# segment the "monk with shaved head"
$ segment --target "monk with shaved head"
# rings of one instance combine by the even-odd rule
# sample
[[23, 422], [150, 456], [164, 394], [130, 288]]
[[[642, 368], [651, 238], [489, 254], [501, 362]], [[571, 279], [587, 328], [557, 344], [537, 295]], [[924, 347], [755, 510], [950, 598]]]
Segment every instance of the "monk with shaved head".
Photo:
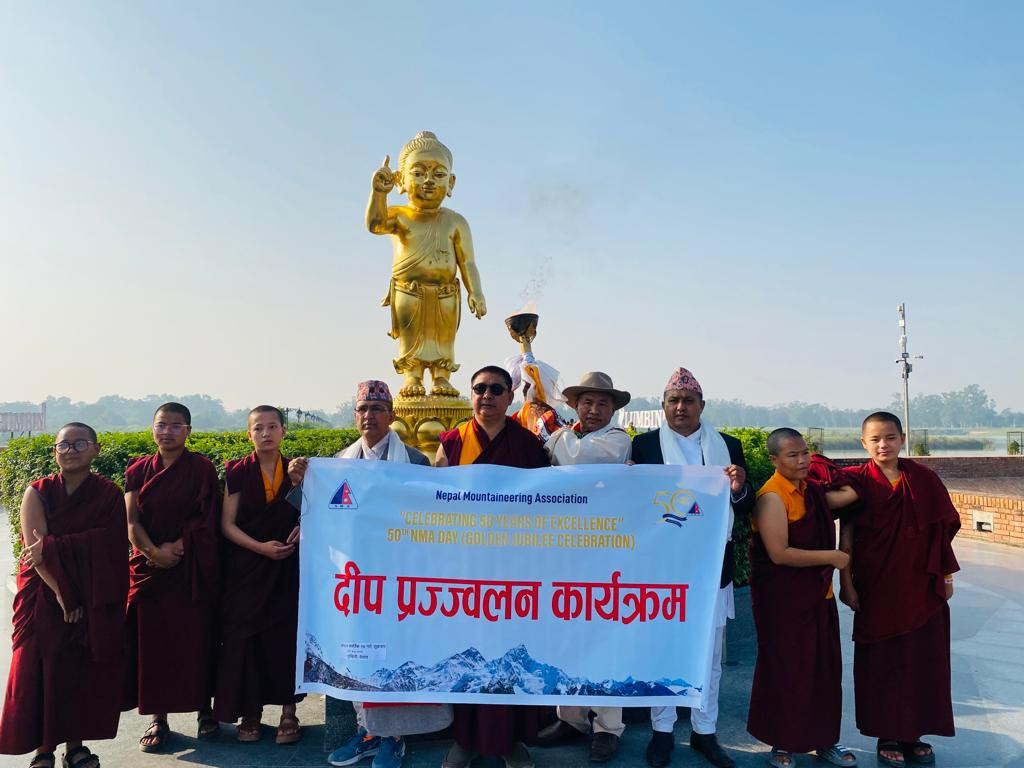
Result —
[[959, 568], [951, 543], [960, 526], [959, 515], [938, 475], [922, 463], [899, 457], [906, 440], [899, 417], [887, 412], [875, 412], [863, 421], [861, 441], [870, 458], [865, 464], [845, 471], [861, 486], [862, 510], [843, 526], [842, 545], [852, 548], [849, 574], [842, 576], [840, 598], [855, 611], [853, 633], [855, 645], [854, 672], [857, 727], [865, 735], [877, 738], [876, 752], [879, 763], [897, 768], [906, 765], [932, 765], [936, 760], [931, 746], [920, 739], [925, 734], [954, 736], [950, 681], [950, 617], [948, 601], [953, 592], [953, 575]]
[[856, 501], [856, 493], [848, 487], [829, 491], [809, 479], [812, 456], [802, 435], [791, 428], [773, 430], [767, 438], [767, 451], [776, 471], [757, 493], [750, 548], [752, 605], [758, 648], [747, 725], [749, 733], [772, 747], [768, 763], [775, 768], [794, 766], [794, 753], [816, 751], [818, 757], [840, 767], [857, 765], [853, 753], [838, 744], [842, 704], [842, 663], [837, 609], [832, 587], [833, 570], [847, 566], [850, 556], [836, 548], [836, 533], [832, 510]]
[[98, 768], [100, 759], [81, 742], [110, 739], [116, 736], [120, 712], [120, 686], [125, 669], [124, 608], [128, 587], [128, 545], [122, 491], [111, 481], [89, 470], [101, 447], [94, 429], [77, 421], [62, 427], [56, 436], [53, 455], [61, 472], [33, 482], [24, 492], [20, 513], [23, 550], [17, 577], [18, 590], [13, 605], [12, 657], [0, 727], [0, 754], [20, 754], [36, 750], [30, 765], [34, 768], [54, 768], [56, 745], [65, 744], [63, 763], [67, 768]]
[[132, 551], [128, 614], [129, 648], [133, 664], [129, 668], [125, 709], [138, 707], [139, 713], [151, 715], [151, 723], [139, 743], [143, 752], [162, 751], [169, 735], [168, 712], [197, 712], [197, 738], [214, 738], [220, 728], [212, 716], [210, 701], [213, 685], [214, 633], [219, 586], [219, 484], [215, 467], [205, 456], [189, 451], [185, 444], [192, 430], [190, 409], [178, 402], [162, 404], [154, 414], [152, 433], [158, 450], [129, 464], [125, 474], [125, 498]]

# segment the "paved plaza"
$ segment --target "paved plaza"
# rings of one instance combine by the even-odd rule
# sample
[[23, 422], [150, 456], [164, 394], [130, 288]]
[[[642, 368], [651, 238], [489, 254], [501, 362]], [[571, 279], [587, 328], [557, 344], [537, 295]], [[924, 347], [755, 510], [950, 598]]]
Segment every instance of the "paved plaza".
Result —
[[[960, 539], [955, 546], [962, 568], [952, 606], [952, 638], [953, 695], [957, 737], [927, 739], [936, 746], [938, 767], [1024, 768], [1024, 549]], [[177, 732], [166, 755], [143, 755], [136, 746], [147, 720], [135, 714], [123, 715], [117, 740], [88, 744], [100, 755], [104, 768], [163, 768], [195, 766], [272, 767], [325, 766], [323, 697], [311, 696], [298, 707], [305, 729], [303, 742], [295, 747], [274, 746], [272, 727], [266, 726], [260, 744], [240, 744], [234, 741], [234, 726], [225, 726], [217, 743], [196, 742], [194, 716], [171, 715], [171, 728]], [[726, 669], [723, 677], [719, 738], [741, 766], [765, 766], [766, 747], [746, 734], [745, 721], [755, 653], [755, 639], [748, 594], [745, 588], [737, 593], [737, 620], [729, 624]], [[844, 743], [856, 752], [862, 766], [875, 766], [874, 742], [856, 733], [853, 715], [851, 613], [840, 605], [844, 650]], [[608, 766], [645, 766], [643, 755], [650, 727], [641, 722], [628, 725], [618, 757]], [[571, 768], [590, 765], [583, 744], [547, 750], [533, 749], [538, 768]], [[411, 744], [404, 763], [405, 768], [439, 768], [447, 743], [418, 742]], [[690, 730], [684, 716], [677, 725], [673, 767], [707, 765], [685, 745]], [[0, 620], [10, 633], [11, 595], [6, 591], [0, 604]], [[28, 765], [28, 757], [0, 756], [0, 768]], [[0, 665], [6, 674], [11, 653], [7, 638], [0, 649]], [[473, 768], [501, 768], [501, 760], [477, 760]], [[825, 766], [814, 757], [798, 756], [797, 766]], [[271, 707], [265, 714], [265, 723], [276, 723], [280, 709]], [[10, 554], [5, 545], [0, 566], [11, 572]]]

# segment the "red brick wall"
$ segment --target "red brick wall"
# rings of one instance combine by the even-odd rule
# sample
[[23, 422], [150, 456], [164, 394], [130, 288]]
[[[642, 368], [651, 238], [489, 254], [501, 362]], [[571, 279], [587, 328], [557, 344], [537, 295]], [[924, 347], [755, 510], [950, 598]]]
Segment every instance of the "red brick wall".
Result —
[[[1020, 546], [1024, 546], [1024, 499], [1018, 498], [999, 497], [952, 491], [950, 497], [960, 514], [962, 527], [958, 535], [973, 538]], [[979, 523], [983, 523], [986, 530], [979, 530]], [[989, 523], [992, 530], [987, 530]]]

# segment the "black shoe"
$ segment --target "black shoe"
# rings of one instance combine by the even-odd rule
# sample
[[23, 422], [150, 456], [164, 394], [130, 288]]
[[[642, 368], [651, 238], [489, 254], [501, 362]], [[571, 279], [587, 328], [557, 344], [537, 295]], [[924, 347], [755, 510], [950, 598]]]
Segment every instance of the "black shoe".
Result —
[[554, 746], [576, 740], [582, 739], [585, 735], [572, 726], [561, 720], [557, 720], [556, 722], [546, 727], [539, 732], [537, 736], [537, 745], [544, 748]]
[[728, 756], [718, 743], [716, 734], [700, 734], [693, 732], [691, 733], [690, 744], [691, 748], [701, 753], [707, 761], [718, 768], [734, 768], [735, 764], [734, 760]]
[[603, 763], [612, 759], [616, 754], [619, 744], [619, 737], [614, 734], [606, 732], [599, 732], [594, 734], [593, 738], [590, 745], [590, 762], [595, 763]]
[[672, 733], [667, 733], [653, 730], [651, 738], [647, 746], [645, 754], [648, 765], [654, 768], [662, 768], [670, 763], [672, 752], [674, 748], [674, 737]]

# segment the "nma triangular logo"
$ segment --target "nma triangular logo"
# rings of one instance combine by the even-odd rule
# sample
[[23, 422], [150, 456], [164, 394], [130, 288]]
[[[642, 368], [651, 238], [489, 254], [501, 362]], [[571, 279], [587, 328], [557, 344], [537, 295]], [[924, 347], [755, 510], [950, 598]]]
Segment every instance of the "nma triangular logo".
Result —
[[332, 509], [357, 509], [358, 505], [347, 480], [344, 480], [334, 494], [328, 506]]

